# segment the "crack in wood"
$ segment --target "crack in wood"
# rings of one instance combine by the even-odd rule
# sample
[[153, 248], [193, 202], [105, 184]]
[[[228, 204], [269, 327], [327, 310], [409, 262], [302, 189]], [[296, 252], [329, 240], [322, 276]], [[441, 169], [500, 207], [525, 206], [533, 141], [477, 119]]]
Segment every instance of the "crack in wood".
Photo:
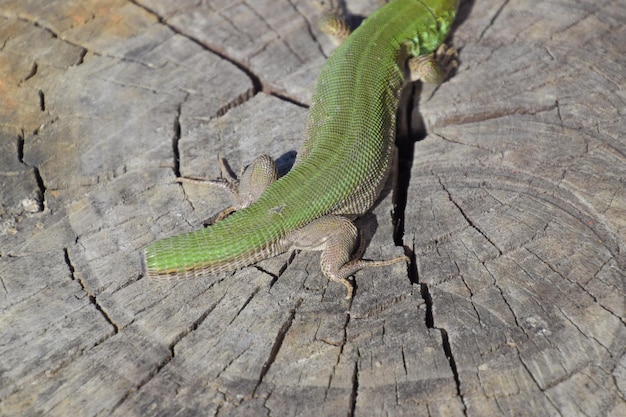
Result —
[[[584, 285], [577, 281], [571, 280], [568, 276], [564, 275], [553, 266], [552, 264], [545, 260], [537, 253], [531, 248], [526, 248], [526, 250], [534, 256], [543, 264], [562, 279], [579, 288], [593, 300], [598, 306], [611, 315], [615, 318], [626, 324], [626, 320], [622, 317], [603, 304], [601, 300], [595, 295], [587, 289]], [[614, 258], [610, 256], [598, 269], [598, 271], [593, 275], [594, 280], [600, 272], [609, 262], [614, 260]], [[587, 281], [585, 284], [589, 282]]]
[[45, 185], [42, 177], [38, 168], [38, 167], [31, 165], [24, 161], [24, 157], [25, 135], [23, 128], [17, 136], [16, 149], [18, 162], [27, 167], [32, 168], [34, 178], [37, 185], [36, 197], [37, 211], [42, 212], [44, 211], [46, 206], [45, 195], [47, 187]]
[[[148, 13], [152, 14], [158, 21], [176, 34], [190, 41], [231, 64], [244, 73], [250, 80], [253, 88], [248, 90], [217, 110], [216, 117], [222, 116], [228, 111], [248, 101], [262, 91], [283, 100], [300, 107], [308, 108], [307, 104], [303, 103], [294, 97], [290, 97], [281, 92], [275, 90], [262, 82], [260, 77], [251, 70], [247, 65], [233, 57], [230, 56], [213, 45], [209, 45], [169, 24], [165, 18], [152, 9], [135, 1], [130, 2]], [[291, 50], [288, 44], [277, 34], [278, 38]], [[226, 20], [228, 20], [226, 16], [216, 11], [222, 17]], [[249, 58], [253, 57], [261, 51], [251, 55]], [[272, 27], [268, 23], [268, 27], [274, 31]], [[265, 20], [260, 17], [259, 18], [267, 23]], [[296, 57], [298, 56], [292, 51]], [[251, 43], [254, 40], [250, 39]]]
[[248, 99], [254, 96], [259, 92], [264, 90], [263, 85], [259, 77], [255, 74], [246, 66], [235, 58], [231, 57], [214, 47], [205, 43], [201, 40], [194, 37], [180, 30], [176, 27], [168, 23], [164, 17], [160, 15], [153, 9], [137, 2], [133, 0], [131, 0], [131, 3], [155, 17], [162, 24], [174, 33], [182, 37], [199, 46], [206, 51], [216, 55], [220, 58], [228, 62], [244, 73], [250, 80], [253, 87], [252, 92], [246, 96]]
[[38, 70], [38, 65], [37, 61], [34, 61], [30, 71], [29, 72], [21, 81], [16, 84], [19, 86], [35, 76], [37, 74]]
[[504, 9], [508, 4], [511, 0], [505, 0], [499, 8], [497, 9], [492, 17], [489, 22], [481, 32], [478, 37], [478, 41], [481, 41], [488, 29], [490, 29], [493, 25]]
[[[169, 353], [165, 357], [144, 379], [127, 391], [113, 407], [112, 412], [125, 402], [130, 396], [132, 394], [139, 391], [144, 386], [157, 376], [176, 356], [175, 349], [177, 344], [190, 334], [196, 330], [216, 307], [224, 299], [225, 295], [224, 295], [218, 299], [185, 329], [169, 344], [167, 348]], [[199, 296], [205, 293], [203, 292], [197, 296]]]
[[463, 406], [463, 414], [467, 417], [468, 406], [465, 398], [461, 390], [461, 384], [456, 363], [451, 347], [447, 331], [442, 328], [435, 328], [441, 333], [442, 346], [450, 367], [455, 383], [457, 396], [460, 398]]
[[[541, 385], [526, 363], [521, 354], [518, 347], [516, 346], [512, 346], [515, 350], [517, 354], [518, 359], [520, 363], [531, 379], [537, 388], [542, 392], [544, 392], [548, 387], [545, 388], [541, 386]], [[545, 397], [551, 402], [552, 402], [548, 395]], [[560, 408], [553, 404], [556, 409]]]
[[159, 374], [164, 367], [173, 360], [173, 356], [166, 355], [164, 359], [155, 367], [155, 369], [147, 374], [146, 377], [141, 380], [136, 384], [127, 390], [113, 406], [111, 407], [110, 414], [113, 414], [117, 408], [118, 408], [133, 394], [140, 390], [151, 381], [153, 380], [155, 376]]
[[[70, 257], [68, 248], [63, 248], [64, 260], [69, 270], [70, 274], [70, 279], [78, 283], [83, 291], [87, 296], [89, 301], [105, 320], [108, 324], [112, 326], [114, 330], [113, 335], [119, 333], [120, 327], [99, 303], [96, 296], [88, 289], [84, 281], [80, 277], [76, 275], [76, 271]], [[108, 339], [107, 336], [104, 340]]]
[[295, 305], [290, 311], [289, 315], [279, 330], [275, 338], [274, 344], [267, 359], [263, 365], [256, 384], [252, 392], [252, 397], [254, 397], [258, 389], [262, 383], [267, 373], [275, 361], [283, 343], [287, 333], [293, 324], [296, 312], [302, 303], [303, 299], [299, 299]]
[[87, 48], [81, 47], [81, 48], [78, 59], [72, 66], [79, 66], [83, 64], [84, 63], [84, 59], [88, 52], [89, 52]]
[[251, 265], [250, 267], [255, 269], [262, 273], [267, 275], [271, 277], [271, 280], [268, 286], [270, 290], [277, 281], [281, 273], [285, 269], [287, 264], [285, 263], [278, 274], [275, 274], [266, 269], [259, 266], [255, 264], [256, 265]]
[[[458, 276], [465, 287], [469, 293], [469, 300], [472, 307], [477, 317], [479, 325], [483, 328], [484, 324], [474, 302], [473, 297], [474, 299], [474, 294], [471, 288], [467, 282], [463, 274], [459, 272]], [[456, 261], [454, 261], [455, 265], [460, 272], [462, 270], [458, 265]]]
[[228, 325], [230, 326], [238, 317], [249, 304], [252, 300], [258, 293], [260, 289], [259, 287], [256, 287], [249, 295], [247, 298], [233, 316], [231, 320]]
[[297, 106], [303, 108], [309, 108], [309, 105], [291, 97], [289, 97], [279, 92], [269, 89], [268, 88], [265, 92], [270, 95], [275, 97], [281, 100]]
[[404, 345], [401, 346], [401, 351], [402, 363], [403, 369], [405, 373], [405, 375], [408, 375], [408, 370], [406, 356], [404, 348]]
[[[424, 321], [427, 328], [439, 331], [442, 342], [442, 346], [454, 379], [457, 396], [460, 398], [463, 408], [463, 414], [467, 417], [468, 407], [465, 398], [461, 390], [461, 384], [455, 359], [452, 350], [447, 332], [444, 328], [435, 326], [433, 310], [433, 301], [428, 284], [420, 282], [418, 274], [418, 268], [415, 266], [410, 274], [410, 278], [412, 283], [419, 285], [421, 296], [426, 306], [424, 318]], [[415, 257], [415, 250], [411, 258], [411, 263], [412, 265], [416, 264]]]
[[353, 370], [351, 381], [352, 382], [350, 395], [349, 400], [349, 404], [348, 417], [352, 417], [356, 414], [356, 409], [357, 399], [359, 387], [359, 379], [358, 364], [360, 360], [360, 353], [357, 352], [357, 360], [355, 360]]
[[39, 103], [40, 110], [43, 112], [45, 112], [46, 108], [45, 101], [45, 96], [43, 90], [39, 89], [38, 91]]
[[422, 298], [425, 303], [426, 308], [425, 315], [425, 319], [424, 317], [426, 327], [430, 329], [434, 329], [433, 302], [428, 285], [424, 283], [418, 283], [420, 287], [420, 293]]
[[295, 12], [297, 14], [302, 17], [303, 21], [305, 22], [305, 26], [309, 35], [313, 41], [317, 45], [319, 53], [325, 58], [329, 58], [324, 52], [322, 46], [317, 37], [316, 37], [311, 24], [304, 14], [301, 13], [296, 4], [291, 0], [287, 0], [287, 2]]
[[513, 318], [516, 327], [522, 330], [525, 336], [529, 339], [531, 338], [527, 332], [525, 328], [520, 322], [518, 317], [513, 307], [509, 302], [502, 288], [498, 283], [496, 275], [491, 272], [484, 261], [481, 264], [492, 279], [493, 285], [500, 295], [500, 296], [510, 313]]
[[[222, 377], [223, 373], [227, 371], [236, 361], [247, 353], [248, 353], [248, 349], [242, 349], [242, 350], [234, 355], [223, 365], [221, 370], [217, 372], [214, 378], [212, 379], [216, 380], [220, 379]], [[227, 393], [219, 391], [223, 394], [226, 395], [226, 394]], [[227, 401], [225, 397], [224, 399], [225, 403]], [[243, 397], [241, 400], [243, 401]]]
[[16, 149], [18, 162], [25, 165], [27, 164], [23, 161], [24, 156], [25, 137], [25, 133], [23, 129], [22, 128], [21, 130], [17, 137]]
[[243, 93], [239, 95], [216, 110], [215, 117], [220, 117], [227, 113], [228, 111], [241, 105], [248, 101], [256, 95], [257, 91], [253, 88], [247, 90]]
[[[225, 298], [225, 294], [224, 294], [213, 303], [204, 311], [186, 328], [178, 335], [174, 339], [169, 345], [168, 348], [170, 352], [170, 360], [175, 357], [175, 349], [177, 344], [190, 334], [197, 330], [198, 328], [205, 320], [209, 315]], [[212, 287], [209, 287], [204, 291], [194, 298], [202, 295]], [[214, 284], [210, 285], [213, 286]]]
[[173, 154], [173, 171], [176, 178], [181, 178], [180, 165], [180, 156], [179, 143], [181, 136], [181, 123], [182, 107], [185, 102], [189, 96], [188, 92], [182, 102], [178, 104], [173, 124], [172, 150]]
[[[339, 350], [335, 364], [333, 364], [332, 370], [329, 375], [328, 383], [324, 395], [324, 401], [326, 401], [331, 388], [333, 379], [336, 374], [337, 367], [340, 364], [344, 349], [347, 343], [347, 329], [351, 319], [349, 312], [353, 302], [350, 298], [349, 305], [347, 311], [345, 315], [345, 319], [342, 327], [343, 333], [341, 341], [339, 345]], [[356, 361], [355, 360], [355, 368], [359, 362]], [[325, 342], [331, 345], [333, 343]], [[357, 379], [358, 381], [358, 374]], [[353, 388], [354, 390], [354, 383]]]
[[437, 175], [437, 179], [442, 188], [446, 193], [450, 202], [458, 209], [460, 213], [469, 225], [474, 229], [490, 244], [497, 250], [498, 256], [502, 256], [503, 254], [502, 250], [487, 236], [487, 234], [480, 229], [463, 209], [460, 204], [456, 201], [447, 187], [442, 180], [440, 176]]
[[[75, 63], [70, 63], [69, 66], [77, 66], [83, 64], [84, 58], [88, 51], [89, 50], [80, 45], [72, 42], [65, 37], [58, 34], [50, 27], [44, 26], [44, 22], [36, 20], [31, 20], [24, 16], [16, 16], [17, 20], [25, 22], [34, 26], [41, 29], [46, 32], [54, 39], [81, 50], [79, 54], [78, 58]], [[23, 82], [35, 75], [37, 71], [37, 63], [35, 62], [34, 66], [31, 70], [28, 77], [22, 80], [18, 85], [18, 86]], [[2, 46], [4, 47], [4, 43]]]
[[38, 189], [37, 194], [37, 203], [39, 211], [42, 212], [45, 210], [46, 205], [46, 201], [45, 197], [46, 189], [44, 182], [39, 170], [36, 166], [33, 166], [33, 173]]
[[612, 356], [611, 349], [603, 344], [603, 343], [594, 336], [590, 334], [585, 333], [563, 309], [559, 306], [555, 304], [555, 307], [568, 322], [581, 334], [584, 338], [593, 340], [606, 351], [608, 357]]
[[[9, 292], [4, 281], [4, 280], [0, 274], [0, 284], [1, 284], [5, 294], [5, 296], [9, 294]], [[0, 253], [0, 259], [2, 256], [1, 251]]]
[[[249, 4], [244, 1], [244, 2], [253, 12], [257, 16], [260, 21], [264, 22], [267, 26], [276, 36], [277, 40], [284, 44], [289, 52], [294, 56], [295, 56], [300, 63], [305, 63], [307, 60], [299, 55], [296, 49], [292, 48], [286, 38], [281, 35], [280, 31], [276, 30], [264, 16], [257, 11], [253, 6]], [[272, 40], [265, 44], [262, 49], [258, 51], [253, 55], [258, 55], [261, 51], [265, 49]]]

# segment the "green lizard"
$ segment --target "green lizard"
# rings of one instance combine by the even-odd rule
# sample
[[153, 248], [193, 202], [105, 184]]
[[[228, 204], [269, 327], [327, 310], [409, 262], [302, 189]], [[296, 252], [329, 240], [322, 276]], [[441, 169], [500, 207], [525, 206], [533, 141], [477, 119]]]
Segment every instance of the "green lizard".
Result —
[[357, 228], [351, 221], [371, 208], [377, 198], [389, 174], [395, 140], [395, 123], [399, 93], [406, 79], [440, 83], [456, 63], [454, 50], [445, 48], [443, 44], [456, 14], [459, 0], [394, 0], [372, 14], [334, 51], [321, 70], [313, 94], [307, 126], [306, 137], [292, 170], [278, 180], [273, 160], [266, 156], [260, 157], [245, 170], [240, 181], [235, 178], [213, 182], [230, 191], [234, 198], [232, 214], [201, 230], [160, 240], [145, 248], [145, 271], [148, 276], [191, 277], [235, 270], [293, 249], [321, 250], [321, 270], [329, 279], [346, 285], [348, 298], [352, 297], [353, 286], [348, 278], [361, 268], [384, 266], [408, 260], [406, 256], [383, 261], [362, 260]]

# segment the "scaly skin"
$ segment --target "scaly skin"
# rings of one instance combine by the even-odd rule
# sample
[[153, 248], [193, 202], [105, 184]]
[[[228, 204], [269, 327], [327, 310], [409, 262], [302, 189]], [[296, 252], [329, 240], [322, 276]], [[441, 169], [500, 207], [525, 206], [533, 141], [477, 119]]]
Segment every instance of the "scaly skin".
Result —
[[[366, 261], [350, 257], [356, 246], [357, 232], [350, 220], [365, 213], [376, 200], [388, 176], [395, 139], [395, 121], [400, 90], [404, 84], [408, 59], [412, 58], [414, 78], [432, 79], [425, 73], [434, 68], [435, 79], [439, 81], [442, 73], [433, 55], [446, 38], [456, 13], [459, 0], [395, 0], [375, 12], [335, 50], [323, 67], [316, 83], [309, 115], [306, 138], [293, 169], [286, 175], [267, 186], [256, 202], [241, 204], [242, 209], [209, 227], [186, 234], [160, 240], [145, 249], [145, 266], [148, 276], [185, 277], [217, 273], [237, 269], [295, 248], [323, 250], [321, 261], [324, 275], [347, 286], [350, 298], [352, 286], [347, 278], [362, 267], [381, 266], [407, 260], [403, 257], [385, 261]], [[254, 171], [271, 171], [274, 166], [256, 165]]]

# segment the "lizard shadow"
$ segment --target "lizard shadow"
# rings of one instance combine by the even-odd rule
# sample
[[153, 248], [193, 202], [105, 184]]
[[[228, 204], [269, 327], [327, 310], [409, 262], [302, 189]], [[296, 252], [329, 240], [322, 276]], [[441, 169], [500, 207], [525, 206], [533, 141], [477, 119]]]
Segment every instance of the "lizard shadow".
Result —
[[287, 174], [292, 168], [295, 162], [297, 154], [296, 150], [292, 150], [284, 153], [279, 157], [275, 161], [276, 166], [278, 173], [279, 178]]
[[[398, 149], [398, 157], [397, 180], [394, 191], [396, 202], [396, 208], [394, 214], [395, 227], [394, 238], [396, 245], [401, 245], [404, 232], [404, 218], [407, 205], [408, 193], [416, 143], [424, 139], [427, 135], [427, 129], [419, 108], [420, 98], [423, 92], [423, 84], [419, 82], [409, 84], [402, 90], [397, 113], [397, 122], [396, 145]], [[453, 45], [454, 34], [459, 26], [469, 17], [474, 6], [475, 0], [461, 0], [456, 17], [448, 37], [448, 43]], [[449, 78], [455, 75], [456, 69], [449, 74]], [[460, 66], [462, 62], [459, 56], [456, 61]], [[438, 88], [437, 86], [430, 94], [435, 94]], [[460, 55], [463, 48], [456, 48]]]
[[[451, 30], [450, 34], [454, 33], [457, 27], [461, 25], [470, 15], [476, 0], [460, 0], [456, 17]], [[342, 11], [346, 22], [350, 28], [354, 29], [358, 28], [367, 17], [365, 15], [350, 13], [344, 1], [339, 2], [339, 7]]]
[[459, 6], [456, 17], [451, 29], [451, 36], [455, 32], [458, 27], [469, 17], [474, 6], [476, 0], [461, 0]]

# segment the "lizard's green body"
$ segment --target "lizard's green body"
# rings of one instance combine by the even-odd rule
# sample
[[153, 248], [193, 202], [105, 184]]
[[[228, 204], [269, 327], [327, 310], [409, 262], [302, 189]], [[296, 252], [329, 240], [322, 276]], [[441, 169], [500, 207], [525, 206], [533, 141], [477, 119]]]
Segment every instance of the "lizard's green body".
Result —
[[[366, 212], [376, 200], [388, 176], [395, 139], [395, 122], [399, 93], [404, 83], [407, 60], [412, 57], [433, 54], [446, 38], [455, 15], [459, 0], [394, 0], [374, 13], [334, 51], [321, 70], [313, 95], [305, 140], [293, 168], [288, 174], [269, 185], [255, 202], [207, 228], [158, 241], [145, 249], [147, 275], [193, 276], [237, 269], [295, 248], [316, 249], [330, 248], [325, 242], [326, 234], [339, 234], [340, 245], [349, 258], [356, 236], [341, 236], [355, 234], [345, 222]], [[325, 268], [323, 252], [322, 267], [325, 274], [346, 284], [346, 277], [362, 267], [386, 264], [366, 265], [367, 261], [347, 261], [345, 253], [340, 256], [342, 264]], [[333, 271], [340, 272], [339, 276], [331, 276]], [[327, 261], [333, 263], [331, 252]]]

